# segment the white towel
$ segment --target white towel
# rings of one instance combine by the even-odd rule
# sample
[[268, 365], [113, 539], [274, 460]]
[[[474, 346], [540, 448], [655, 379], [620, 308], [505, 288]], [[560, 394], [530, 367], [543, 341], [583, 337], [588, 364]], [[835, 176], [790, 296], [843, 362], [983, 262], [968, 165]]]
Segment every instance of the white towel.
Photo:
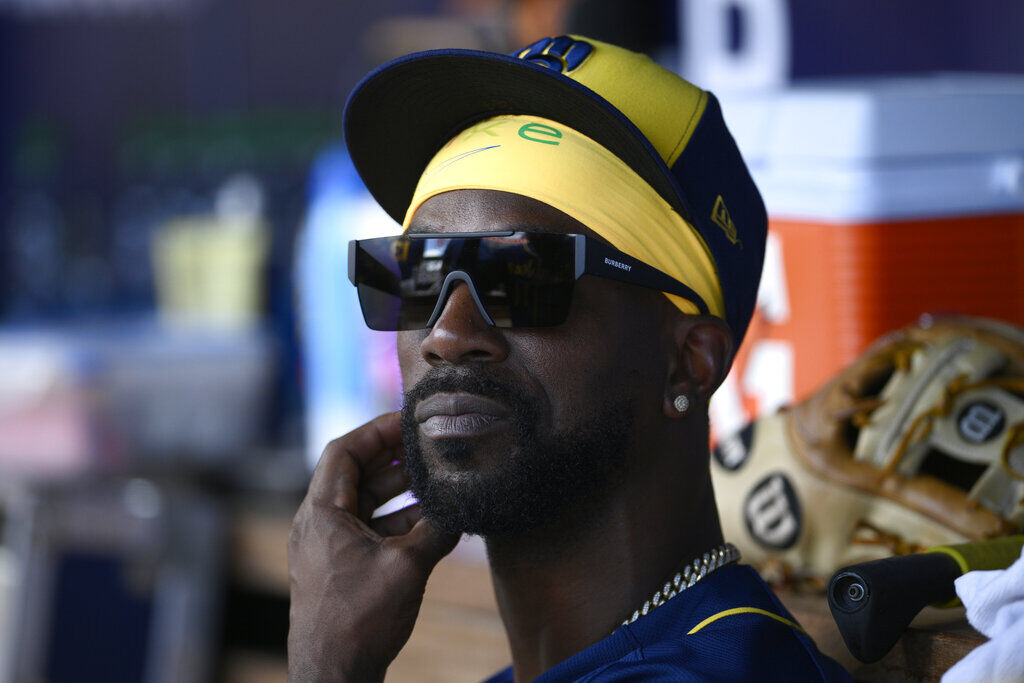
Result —
[[1022, 556], [1005, 570], [970, 571], [955, 580], [956, 593], [966, 608], [967, 619], [973, 627], [990, 638], [949, 669], [942, 678], [942, 683], [996, 683], [1004, 681], [1024, 681], [1024, 549]]

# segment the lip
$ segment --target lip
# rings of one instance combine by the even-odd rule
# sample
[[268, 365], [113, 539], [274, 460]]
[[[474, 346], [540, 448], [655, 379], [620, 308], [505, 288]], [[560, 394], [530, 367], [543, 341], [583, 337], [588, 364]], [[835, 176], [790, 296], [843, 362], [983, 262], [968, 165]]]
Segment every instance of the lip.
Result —
[[420, 402], [414, 412], [414, 416], [420, 427], [421, 433], [430, 438], [441, 438], [477, 436], [493, 430], [502, 424], [509, 413], [508, 408], [499, 402], [479, 395], [463, 393], [437, 393]]

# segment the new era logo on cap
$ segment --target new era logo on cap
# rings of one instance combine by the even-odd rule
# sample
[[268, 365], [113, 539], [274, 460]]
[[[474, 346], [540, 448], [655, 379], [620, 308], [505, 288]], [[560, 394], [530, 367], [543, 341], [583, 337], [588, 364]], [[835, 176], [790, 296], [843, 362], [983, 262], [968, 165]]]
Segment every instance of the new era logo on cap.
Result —
[[737, 230], [723, 199], [721, 195], [718, 195], [713, 208], [711, 216], [712, 221], [724, 231], [726, 236], [732, 243], [737, 245], [742, 249], [742, 243], [739, 239]]

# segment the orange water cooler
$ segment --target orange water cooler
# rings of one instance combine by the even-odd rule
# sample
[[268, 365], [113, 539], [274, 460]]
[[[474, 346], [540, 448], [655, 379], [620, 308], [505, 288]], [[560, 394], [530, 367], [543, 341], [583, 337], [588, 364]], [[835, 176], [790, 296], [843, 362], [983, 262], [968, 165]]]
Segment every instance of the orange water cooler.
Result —
[[729, 435], [750, 419], [806, 396], [857, 356], [878, 336], [928, 314], [956, 313], [986, 316], [1024, 325], [1024, 76], [945, 75], [925, 78], [860, 81], [805, 86], [768, 94], [722, 96], [723, 111], [765, 200], [769, 216], [769, 241], [756, 314], [731, 374], [711, 404], [714, 436]]

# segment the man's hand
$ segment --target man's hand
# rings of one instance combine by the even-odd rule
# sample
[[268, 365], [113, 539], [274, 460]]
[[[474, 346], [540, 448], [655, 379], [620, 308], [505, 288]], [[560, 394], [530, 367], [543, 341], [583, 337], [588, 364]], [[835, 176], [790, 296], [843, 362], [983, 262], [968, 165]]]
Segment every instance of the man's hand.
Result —
[[400, 415], [395, 413], [382, 416], [328, 444], [312, 478], [309, 490], [293, 521], [288, 550], [291, 591], [290, 626], [288, 641], [289, 681], [379, 681], [410, 636], [420, 608], [427, 578], [438, 561], [453, 549], [459, 537], [440, 532], [420, 516], [418, 505], [371, 520], [374, 509], [406, 489], [407, 480], [401, 463]]

